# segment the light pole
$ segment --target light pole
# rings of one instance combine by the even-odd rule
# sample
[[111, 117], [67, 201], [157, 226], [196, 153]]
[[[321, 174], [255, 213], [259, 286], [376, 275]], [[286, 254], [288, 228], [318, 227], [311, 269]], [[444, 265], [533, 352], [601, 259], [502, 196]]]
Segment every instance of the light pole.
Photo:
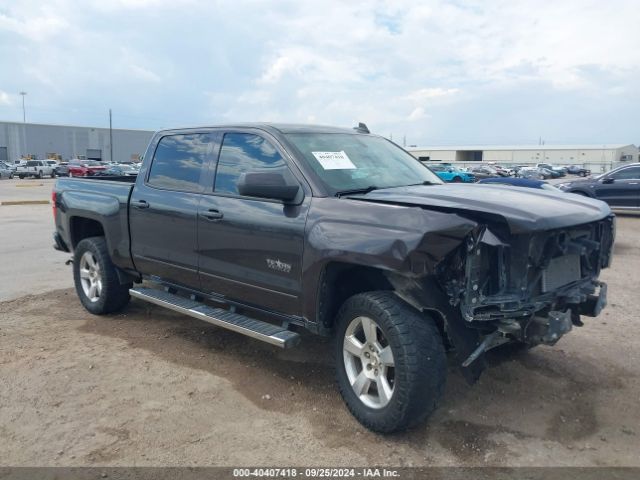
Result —
[[25, 101], [25, 97], [27, 94], [27, 92], [23, 91], [19, 92], [22, 97], [22, 101], [23, 117], [23, 123], [26, 123]]
[[113, 163], [113, 145], [112, 124], [112, 111], [113, 110], [109, 109], [109, 126], [110, 156], [110, 162]]

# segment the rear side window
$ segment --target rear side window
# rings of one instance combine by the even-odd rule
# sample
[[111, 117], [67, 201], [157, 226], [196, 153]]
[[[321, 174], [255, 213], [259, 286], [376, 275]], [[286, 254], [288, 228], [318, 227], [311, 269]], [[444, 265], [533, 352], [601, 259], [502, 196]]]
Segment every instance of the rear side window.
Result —
[[152, 186], [173, 190], [196, 192], [201, 191], [200, 176], [203, 168], [211, 157], [213, 147], [212, 134], [186, 134], [184, 135], [172, 135], [163, 137], [158, 144], [153, 158], [147, 183]]
[[222, 193], [238, 194], [237, 184], [241, 174], [250, 170], [275, 171], [282, 170], [286, 176], [287, 167], [283, 159], [275, 147], [269, 142], [258, 135], [242, 133], [226, 133], [224, 137], [217, 168], [214, 191]]
[[38, 166], [39, 164], [38, 162], [34, 161], [28, 161], [26, 164], [26, 166]]

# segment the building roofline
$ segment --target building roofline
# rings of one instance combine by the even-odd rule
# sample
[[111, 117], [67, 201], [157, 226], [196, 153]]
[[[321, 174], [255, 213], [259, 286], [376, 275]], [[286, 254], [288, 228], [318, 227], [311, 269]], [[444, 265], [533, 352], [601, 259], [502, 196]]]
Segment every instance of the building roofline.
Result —
[[411, 151], [490, 151], [513, 150], [530, 151], [553, 150], [607, 150], [628, 147], [639, 148], [634, 144], [590, 144], [560, 145], [546, 144], [544, 145], [476, 145], [458, 146], [454, 145], [442, 146], [425, 146], [407, 147], [406, 150]]
[[[14, 125], [19, 126], [38, 126], [55, 127], [72, 128], [95, 129], [102, 129], [109, 130], [109, 126], [97, 126], [75, 125], [60, 124], [38, 123], [29, 122], [23, 123], [24, 122], [14, 121], [0, 120], [0, 124]], [[130, 131], [143, 132], [154, 133], [156, 130], [151, 130], [128, 128], [112, 128], [113, 131]]]

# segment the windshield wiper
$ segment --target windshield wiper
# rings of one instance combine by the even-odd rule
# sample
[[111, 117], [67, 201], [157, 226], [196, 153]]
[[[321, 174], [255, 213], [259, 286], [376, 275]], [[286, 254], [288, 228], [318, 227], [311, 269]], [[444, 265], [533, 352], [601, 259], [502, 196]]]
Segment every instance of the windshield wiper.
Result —
[[431, 185], [436, 185], [436, 184], [428, 180], [426, 180], [420, 183], [407, 185], [408, 186], [414, 186]]
[[359, 194], [366, 194], [377, 189], [378, 189], [378, 187], [373, 185], [363, 188], [349, 190], [345, 190], [337, 192], [336, 192], [335, 196], [340, 198], [341, 197], [346, 195]]

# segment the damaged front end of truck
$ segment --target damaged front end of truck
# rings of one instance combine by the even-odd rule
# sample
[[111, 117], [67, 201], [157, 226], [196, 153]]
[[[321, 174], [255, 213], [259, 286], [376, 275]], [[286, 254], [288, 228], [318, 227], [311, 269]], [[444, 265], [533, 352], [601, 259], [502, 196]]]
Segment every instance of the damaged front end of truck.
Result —
[[601, 220], [580, 225], [548, 230], [512, 233], [504, 222], [478, 222], [478, 227], [471, 232], [463, 243], [437, 264], [435, 275], [412, 279], [392, 274], [390, 279], [399, 295], [421, 310], [436, 310], [444, 320], [444, 329], [456, 351], [466, 377], [471, 381], [477, 379], [484, 367], [484, 353], [492, 348], [507, 343], [519, 343], [531, 346], [542, 344], [553, 345], [575, 326], [582, 326], [581, 316], [596, 317], [605, 306], [607, 286], [598, 279], [601, 269], [609, 266], [615, 233], [615, 217], [610, 215]]
[[[615, 217], [605, 203], [573, 195], [560, 195], [519, 188], [493, 188], [483, 185], [462, 186], [440, 185], [429, 187], [412, 186], [378, 191], [352, 197], [367, 203], [409, 207], [414, 219], [414, 229], [403, 235], [406, 254], [402, 268], [390, 268], [384, 273], [395, 293], [418, 310], [432, 314], [439, 319], [447, 341], [453, 347], [468, 380], [476, 380], [484, 368], [484, 352], [501, 344], [516, 343], [531, 346], [542, 344], [553, 345], [575, 326], [582, 326], [581, 316], [596, 317], [606, 304], [607, 286], [599, 280], [600, 271], [610, 265], [615, 233]], [[388, 220], [407, 223], [400, 210]], [[414, 236], [420, 228], [425, 228], [419, 240]]]

